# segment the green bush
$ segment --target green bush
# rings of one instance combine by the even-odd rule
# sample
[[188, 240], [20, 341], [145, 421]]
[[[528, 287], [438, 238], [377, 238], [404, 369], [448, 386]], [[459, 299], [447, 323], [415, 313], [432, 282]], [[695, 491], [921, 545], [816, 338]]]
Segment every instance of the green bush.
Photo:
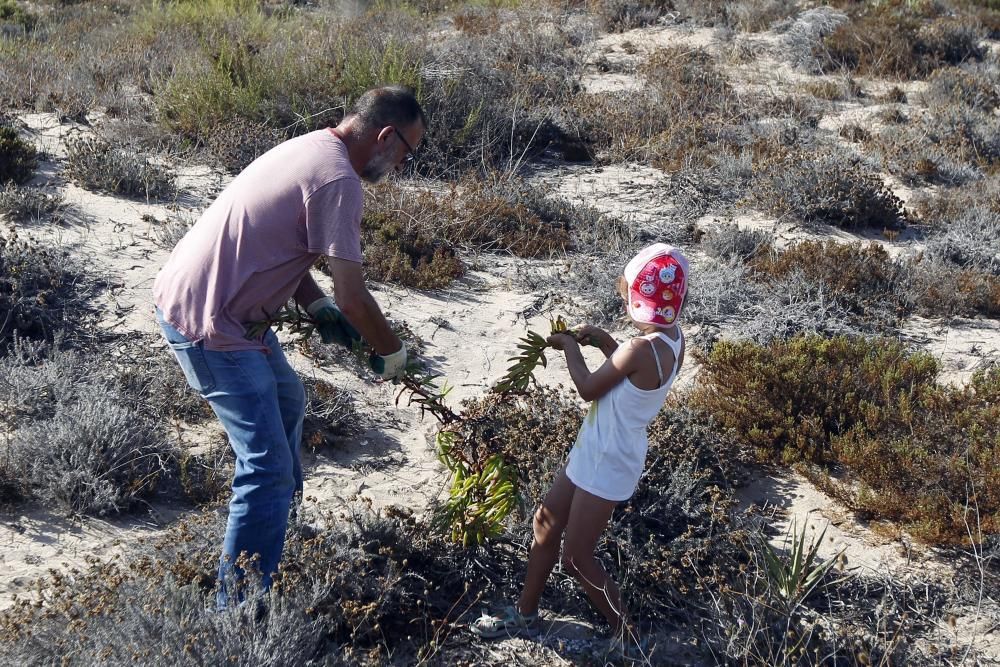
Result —
[[404, 227], [399, 221], [377, 212], [365, 213], [362, 223], [362, 239], [365, 255], [364, 269], [367, 277], [380, 282], [391, 282], [420, 289], [437, 289], [445, 287], [465, 273], [465, 267], [451, 246], [427, 234], [424, 230]]
[[0, 27], [5, 24], [16, 26], [26, 32], [33, 30], [37, 22], [36, 15], [28, 11], [15, 0], [0, 0]]
[[21, 139], [14, 128], [0, 124], [0, 185], [11, 183], [22, 184], [31, 179], [37, 166], [37, 152], [33, 146]]
[[971, 533], [974, 542], [1000, 531], [1000, 495], [997, 491], [1000, 404], [995, 403], [997, 371], [982, 372], [966, 390], [937, 385], [938, 364], [929, 353], [909, 351], [896, 340], [804, 337], [759, 346], [752, 343], [719, 342], [704, 360], [703, 376], [692, 394], [691, 404], [710, 415], [756, 452], [757, 460], [816, 464], [824, 468], [843, 467], [845, 473], [836, 482], [821, 475], [822, 481], [867, 516], [895, 521], [927, 541], [938, 543], [968, 542], [969, 511], [977, 511], [983, 534]]

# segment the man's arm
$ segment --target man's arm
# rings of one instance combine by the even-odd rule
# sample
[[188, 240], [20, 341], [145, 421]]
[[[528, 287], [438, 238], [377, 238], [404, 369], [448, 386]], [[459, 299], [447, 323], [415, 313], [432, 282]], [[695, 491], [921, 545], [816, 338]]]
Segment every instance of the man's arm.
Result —
[[[361, 264], [328, 256], [328, 263], [334, 283], [334, 296], [338, 307], [347, 319], [379, 355], [389, 355], [400, 350], [402, 343], [392, 331], [378, 304], [365, 286]], [[305, 289], [304, 297], [308, 295], [309, 286], [304, 278], [296, 293], [297, 300], [301, 291]], [[313, 279], [309, 276], [308, 281], [319, 291]], [[321, 291], [317, 298], [323, 297]]]
[[301, 308], [306, 309], [309, 305], [326, 296], [322, 290], [315, 281], [310, 273], [306, 272], [293, 296], [296, 301]]

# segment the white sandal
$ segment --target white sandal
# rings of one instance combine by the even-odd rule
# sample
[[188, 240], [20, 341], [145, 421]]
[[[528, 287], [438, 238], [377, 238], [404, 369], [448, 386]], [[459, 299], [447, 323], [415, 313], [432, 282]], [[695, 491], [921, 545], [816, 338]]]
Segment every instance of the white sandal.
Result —
[[523, 637], [536, 635], [539, 629], [539, 617], [537, 613], [530, 615], [521, 614], [514, 606], [507, 606], [501, 615], [493, 615], [485, 613], [470, 625], [470, 631], [481, 638], [488, 639], [503, 637]]

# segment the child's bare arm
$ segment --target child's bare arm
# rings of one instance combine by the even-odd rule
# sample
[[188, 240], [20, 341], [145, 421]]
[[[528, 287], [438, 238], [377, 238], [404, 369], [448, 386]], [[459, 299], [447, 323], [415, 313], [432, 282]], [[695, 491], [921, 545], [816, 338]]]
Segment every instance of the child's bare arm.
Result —
[[581, 397], [586, 401], [599, 399], [633, 372], [637, 366], [637, 358], [633, 345], [620, 346], [596, 371], [590, 373], [577, 342], [573, 337], [563, 334], [557, 334], [549, 337], [548, 341], [554, 347], [565, 351], [569, 373]]

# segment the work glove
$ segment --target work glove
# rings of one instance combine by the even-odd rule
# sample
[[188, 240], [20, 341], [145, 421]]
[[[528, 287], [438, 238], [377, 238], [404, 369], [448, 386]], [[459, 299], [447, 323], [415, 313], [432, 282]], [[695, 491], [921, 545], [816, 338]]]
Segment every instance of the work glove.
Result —
[[402, 378], [406, 368], [407, 362], [407, 353], [405, 345], [401, 345], [399, 350], [388, 355], [379, 355], [373, 352], [369, 358], [369, 363], [371, 368], [378, 376], [384, 380], [394, 380]]
[[359, 333], [343, 315], [331, 297], [327, 296], [312, 302], [307, 308], [307, 312], [316, 320], [316, 328], [319, 332], [323, 343], [337, 343], [349, 349], [353, 349], [354, 343], [362, 340]]

